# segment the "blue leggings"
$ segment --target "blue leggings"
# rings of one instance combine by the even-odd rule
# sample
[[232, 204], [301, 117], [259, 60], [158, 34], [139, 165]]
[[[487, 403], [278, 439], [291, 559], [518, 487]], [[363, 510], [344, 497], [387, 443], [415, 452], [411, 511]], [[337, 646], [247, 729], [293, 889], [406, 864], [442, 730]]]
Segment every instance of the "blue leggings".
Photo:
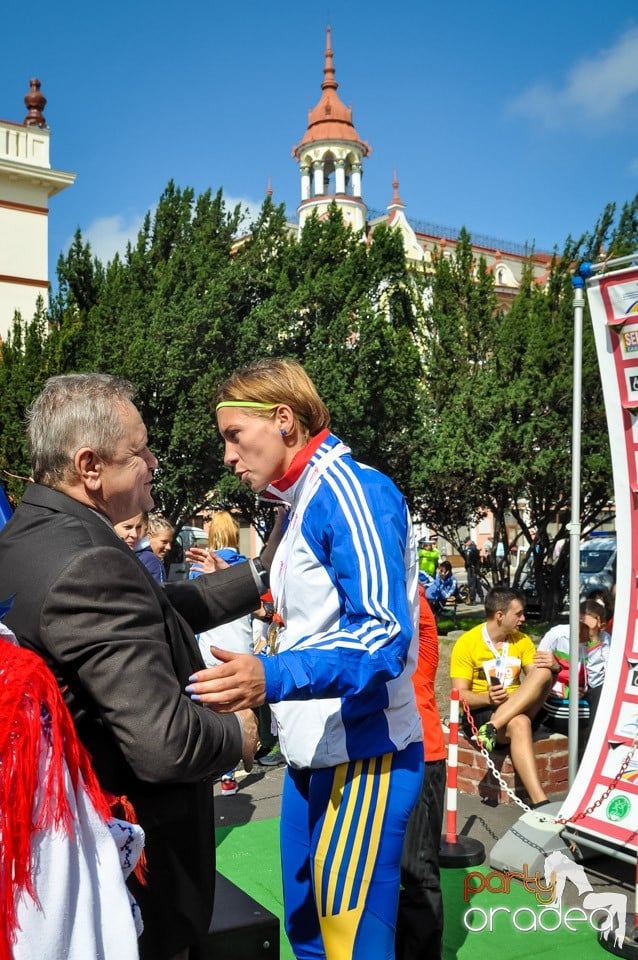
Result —
[[284, 783], [281, 818], [281, 850], [286, 930], [297, 960], [392, 960], [394, 956], [395, 925], [400, 884], [401, 855], [408, 817], [419, 795], [423, 772], [423, 745], [415, 742], [403, 751], [315, 770], [287, 768]]

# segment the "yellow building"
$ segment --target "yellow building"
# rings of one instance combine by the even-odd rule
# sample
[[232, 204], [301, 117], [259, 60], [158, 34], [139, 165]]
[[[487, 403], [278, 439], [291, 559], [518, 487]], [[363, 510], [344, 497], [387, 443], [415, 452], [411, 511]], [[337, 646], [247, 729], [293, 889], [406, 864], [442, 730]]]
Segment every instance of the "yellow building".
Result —
[[5, 338], [17, 309], [25, 320], [31, 319], [35, 311], [38, 296], [42, 296], [46, 305], [48, 301], [48, 225], [49, 199], [73, 183], [76, 175], [52, 169], [49, 158], [50, 136], [43, 113], [47, 101], [40, 90], [40, 81], [32, 78], [29, 91], [24, 99], [27, 113], [22, 123], [0, 121], [0, 338]]

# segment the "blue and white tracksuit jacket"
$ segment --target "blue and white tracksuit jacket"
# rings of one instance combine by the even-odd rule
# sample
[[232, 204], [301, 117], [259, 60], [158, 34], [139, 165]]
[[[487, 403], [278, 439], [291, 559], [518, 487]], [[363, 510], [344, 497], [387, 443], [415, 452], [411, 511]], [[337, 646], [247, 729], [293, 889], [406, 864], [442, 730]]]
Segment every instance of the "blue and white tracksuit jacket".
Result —
[[265, 656], [266, 698], [278, 722], [280, 749], [293, 768], [321, 768], [401, 750], [423, 738], [410, 678], [416, 662], [418, 628], [418, 570], [410, 517], [402, 495], [390, 479], [378, 471], [354, 461], [348, 449], [326, 429], [297, 454], [285, 476], [269, 487], [266, 496], [290, 504], [289, 522], [271, 568], [271, 585], [276, 609], [284, 621], [277, 638], [277, 655]]

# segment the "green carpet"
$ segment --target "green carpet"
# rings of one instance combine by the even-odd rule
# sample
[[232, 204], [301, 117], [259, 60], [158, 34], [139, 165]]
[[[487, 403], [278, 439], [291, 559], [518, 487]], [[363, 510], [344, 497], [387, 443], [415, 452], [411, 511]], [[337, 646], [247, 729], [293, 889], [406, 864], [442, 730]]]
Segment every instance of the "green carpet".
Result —
[[[566, 928], [564, 918], [556, 930], [549, 932], [539, 929], [538, 914], [543, 908], [537, 904], [534, 896], [519, 883], [513, 881], [508, 893], [475, 892], [466, 903], [464, 896], [465, 869], [442, 870], [442, 885], [445, 911], [444, 960], [520, 960], [529, 956], [540, 959], [559, 956], [561, 960], [602, 960], [610, 955], [598, 944], [595, 932], [588, 922], [578, 922], [572, 919], [573, 932]], [[277, 818], [252, 822], [241, 826], [217, 829], [217, 866], [219, 871], [282, 920], [283, 916], [283, 901], [280, 871], [278, 838], [279, 822]], [[281, 924], [281, 960], [295, 960]], [[469, 923], [488, 924], [481, 932], [468, 932], [464, 924], [466, 916]], [[557, 925], [555, 915], [544, 914], [543, 925], [551, 927]], [[517, 930], [514, 924], [514, 912], [520, 908], [527, 908], [515, 916], [518, 927], [537, 929]], [[502, 907], [492, 918], [492, 931], [489, 928], [490, 911]], [[474, 868], [485, 875], [488, 867]], [[467, 918], [467, 911], [473, 908], [473, 913]]]

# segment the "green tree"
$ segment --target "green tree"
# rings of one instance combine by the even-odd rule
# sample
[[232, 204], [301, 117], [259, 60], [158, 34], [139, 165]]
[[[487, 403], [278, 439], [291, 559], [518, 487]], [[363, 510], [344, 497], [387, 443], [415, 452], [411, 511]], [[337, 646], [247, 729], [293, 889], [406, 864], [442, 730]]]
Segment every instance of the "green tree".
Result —
[[[546, 290], [539, 289], [527, 271], [519, 294], [500, 328], [496, 352], [503, 379], [504, 416], [501, 422], [511, 499], [510, 508], [523, 533], [523, 543], [533, 567], [533, 576], [543, 615], [552, 620], [561, 608], [567, 582], [568, 550], [563, 550], [555, 563], [557, 541], [565, 540], [571, 507], [573, 347], [573, 294], [567, 262], [555, 260]], [[588, 402], [583, 406], [581, 446], [581, 483], [583, 490], [581, 521], [585, 528], [595, 525], [606, 515], [611, 492], [608, 441], [600, 381], [591, 327], [584, 331], [583, 371], [583, 390]]]
[[[523, 533], [520, 548], [529, 556], [544, 618], [552, 619], [561, 607], [565, 586], [566, 551], [553, 563], [557, 541], [564, 538], [570, 503], [572, 382], [573, 298], [568, 257], [554, 258], [545, 289], [535, 284], [530, 265], [524, 270], [519, 292], [506, 314], [497, 308], [491, 278], [482, 262], [473, 262], [469, 237], [462, 235], [452, 258], [439, 257], [434, 266], [425, 350], [428, 394], [433, 425], [423, 474], [429, 490], [437, 490], [424, 511], [431, 525], [458, 546], [461, 531], [489, 508], [494, 518], [496, 540], [504, 544], [506, 567], [493, 571], [495, 579], [505, 576], [510, 548], [506, 520], [511, 512]], [[608, 441], [595, 353], [589, 328], [585, 336], [583, 383], [588, 402], [584, 411], [582, 447], [583, 523], [594, 526], [606, 514], [610, 493]]]
[[[486, 262], [473, 256], [470, 237], [464, 230], [451, 256], [442, 250], [425, 278], [407, 268], [399, 232], [379, 226], [369, 238], [351, 231], [334, 204], [325, 219], [309, 218], [298, 240], [286, 222], [284, 209], [267, 198], [245, 237], [240, 209], [227, 210], [221, 192], [198, 195], [170, 183], [125, 254], [103, 267], [79, 234], [58, 264], [59, 286], [47, 319], [42, 311], [28, 324], [17, 318], [0, 361], [0, 467], [18, 473], [27, 471], [23, 413], [47, 375], [92, 369], [127, 376], [138, 386], [138, 402], [160, 462], [156, 490], [159, 507], [178, 525], [213, 496], [219, 504], [239, 503], [248, 518], [257, 515], [254, 499], [222, 466], [222, 447], [209, 404], [217, 386], [233, 369], [261, 356], [291, 356], [305, 364], [331, 411], [334, 430], [350, 444], [356, 457], [389, 473], [406, 494], [413, 511], [458, 546], [460, 529], [489, 509], [494, 513], [499, 538], [507, 540], [506, 517], [514, 511], [527, 544], [535, 543], [536, 577], [555, 607], [557, 593], [548, 562], [568, 511], [571, 401], [571, 309], [570, 264], [597, 256], [601, 245], [613, 256], [636, 248], [638, 200], [626, 204], [617, 219], [614, 205], [608, 205], [591, 233], [568, 243], [552, 265], [546, 290], [538, 288], [528, 268], [511, 309], [503, 315]], [[606, 431], [590, 331], [586, 328], [584, 388], [588, 397], [583, 434], [583, 519], [596, 523], [610, 488]]]
[[[421, 515], [426, 522], [458, 547], [462, 538], [460, 531], [483, 514], [487, 507], [494, 507], [496, 516], [501, 519], [506, 498], [501, 488], [493, 489], [494, 474], [486, 475], [491, 463], [485, 455], [485, 447], [494, 429], [491, 407], [493, 399], [492, 353], [501, 316], [492, 278], [482, 258], [475, 264], [469, 234], [463, 229], [451, 256], [442, 252], [435, 258], [432, 272], [428, 279], [425, 330], [422, 346], [424, 356], [427, 426], [419, 470], [423, 493]], [[489, 502], [485, 499], [487, 487], [491, 492]]]
[[0, 341], [0, 479], [8, 494], [18, 502], [24, 490], [25, 478], [30, 477], [30, 465], [25, 430], [27, 409], [46, 378], [47, 322], [43, 301], [39, 298], [35, 315], [31, 321], [25, 323], [19, 314], [15, 315], [11, 331], [5, 342]]
[[92, 362], [91, 326], [89, 320], [90, 312], [99, 300], [104, 285], [104, 269], [99, 260], [92, 255], [90, 244], [84, 242], [78, 229], [67, 254], [60, 254], [57, 265], [58, 289], [49, 307], [49, 338], [47, 348], [47, 366], [51, 374], [86, 369], [86, 364]]
[[[410, 462], [423, 420], [420, 407], [420, 359], [416, 335], [418, 298], [412, 277], [406, 267], [401, 240], [396, 232], [379, 228], [369, 246], [345, 224], [337, 207], [333, 205], [326, 219], [309, 218], [298, 242], [290, 236], [281, 208], [275, 208], [268, 199], [248, 241], [239, 248], [234, 259], [232, 320], [236, 319], [234, 360], [242, 364], [261, 356], [294, 357], [305, 366], [331, 412], [333, 429], [350, 444], [356, 457], [390, 474], [412, 502], [416, 494]], [[245, 512], [253, 512], [245, 492], [241, 495], [231, 480], [222, 478], [215, 492], [222, 498], [237, 496]]]
[[160, 461], [156, 489], [157, 504], [178, 526], [201, 505], [219, 473], [210, 402], [224, 356], [232, 349], [232, 340], [219, 336], [219, 318], [228, 312], [228, 274], [232, 267], [231, 253], [240, 215], [239, 210], [227, 211], [220, 191], [214, 198], [209, 191], [195, 199], [192, 190], [180, 190], [171, 183], [163, 194], [153, 217], [147, 217], [135, 247], [128, 248], [125, 263], [116, 259], [106, 270], [103, 295], [91, 312], [93, 354], [102, 359], [103, 369], [128, 377], [137, 385], [136, 401], [147, 426], [151, 444]]

